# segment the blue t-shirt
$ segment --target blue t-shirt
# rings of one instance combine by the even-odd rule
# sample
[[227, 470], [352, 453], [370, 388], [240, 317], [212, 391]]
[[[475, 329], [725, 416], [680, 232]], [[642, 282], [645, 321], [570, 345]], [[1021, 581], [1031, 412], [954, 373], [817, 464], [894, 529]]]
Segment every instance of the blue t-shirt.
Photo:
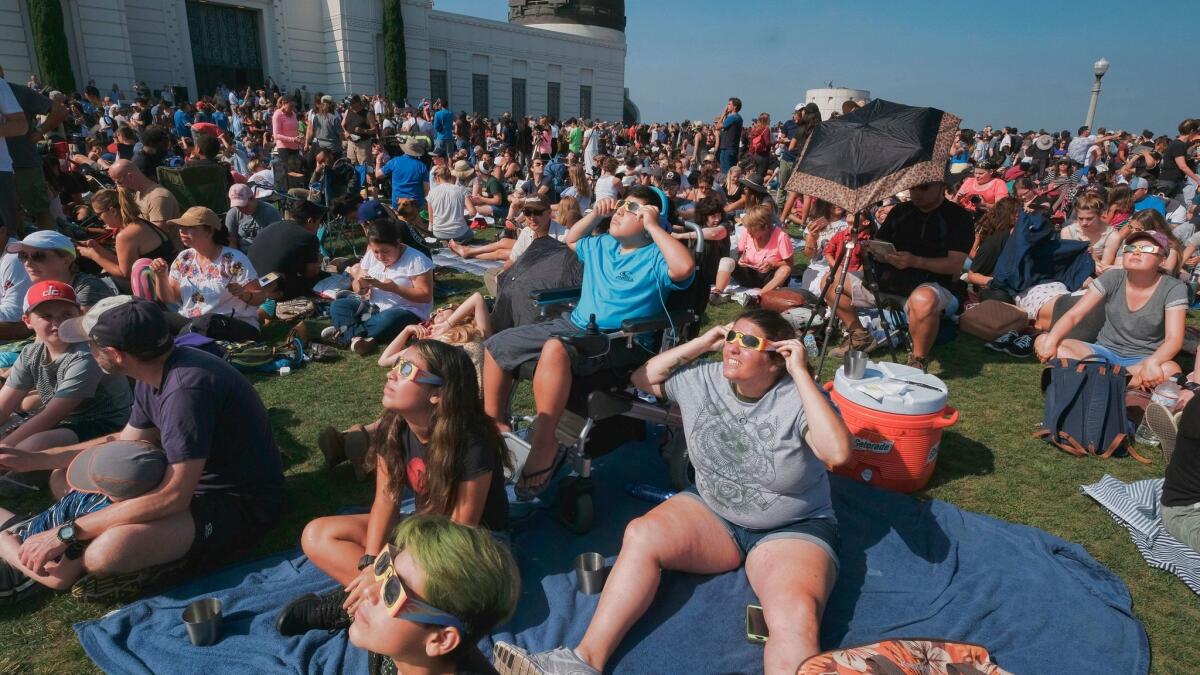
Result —
[[437, 140], [453, 140], [453, 114], [447, 109], [443, 108], [434, 114], [433, 124]]
[[[788, 120], [783, 124], [782, 131], [784, 137], [790, 141], [795, 135], [799, 127], [798, 123], [793, 120]], [[785, 144], [780, 155], [781, 160], [794, 162], [796, 159], [796, 155], [787, 149], [789, 145]]]
[[212, 117], [213, 123], [217, 125], [222, 131], [229, 131], [229, 124], [227, 116], [219, 110], [212, 113]]
[[191, 136], [189, 125], [191, 121], [187, 112], [181, 109], [175, 111], [173, 116], [174, 128], [174, 133], [181, 138]]
[[390, 160], [382, 167], [382, 172], [385, 177], [390, 177], [392, 182], [391, 203], [394, 205], [398, 199], [402, 197], [414, 199], [422, 208], [425, 203], [423, 185], [429, 182], [429, 172], [426, 166], [420, 161], [407, 155], [401, 155]]
[[1153, 195], [1148, 195], [1134, 204], [1134, 213], [1147, 209], [1152, 209], [1157, 211], [1164, 216], [1166, 216], [1166, 203], [1160, 197]]
[[680, 282], [672, 281], [668, 274], [668, 266], [657, 245], [649, 244], [624, 254], [620, 252], [620, 241], [608, 234], [583, 238], [576, 245], [575, 253], [583, 264], [584, 272], [581, 297], [571, 316], [572, 322], [581, 329], [586, 328], [591, 314], [595, 314], [598, 326], [603, 330], [617, 330], [623, 320], [648, 316], [664, 312], [666, 299], [670, 292], [687, 288], [692, 282], [692, 275]]

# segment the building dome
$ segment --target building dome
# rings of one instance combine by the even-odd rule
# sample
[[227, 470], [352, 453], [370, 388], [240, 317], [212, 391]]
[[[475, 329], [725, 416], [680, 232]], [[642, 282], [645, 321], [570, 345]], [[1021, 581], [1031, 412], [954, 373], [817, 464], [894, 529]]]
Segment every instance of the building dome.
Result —
[[624, 0], [509, 0], [509, 22], [529, 27], [555, 31], [597, 39], [623, 42], [626, 23]]

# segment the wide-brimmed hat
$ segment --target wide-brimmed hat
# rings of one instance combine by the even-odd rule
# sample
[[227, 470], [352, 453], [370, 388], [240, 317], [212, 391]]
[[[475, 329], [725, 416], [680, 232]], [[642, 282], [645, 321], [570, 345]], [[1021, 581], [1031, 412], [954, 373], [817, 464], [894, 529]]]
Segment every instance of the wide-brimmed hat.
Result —
[[426, 155], [428, 151], [425, 142], [418, 138], [410, 137], [401, 144], [401, 149], [406, 155], [417, 158], [420, 158]]
[[167, 461], [164, 452], [146, 441], [117, 440], [91, 447], [82, 452], [73, 459], [66, 472], [67, 483], [74, 490], [87, 493], [99, 493], [118, 500], [128, 499], [142, 495], [158, 486], [166, 473]]
[[1040, 134], [1034, 142], [1035, 147], [1042, 151], [1047, 151], [1051, 149], [1053, 145], [1053, 139], [1047, 134]]
[[466, 160], [459, 160], [454, 162], [454, 163], [450, 170], [451, 174], [458, 179], [466, 179], [471, 177], [474, 175], [475, 171]]

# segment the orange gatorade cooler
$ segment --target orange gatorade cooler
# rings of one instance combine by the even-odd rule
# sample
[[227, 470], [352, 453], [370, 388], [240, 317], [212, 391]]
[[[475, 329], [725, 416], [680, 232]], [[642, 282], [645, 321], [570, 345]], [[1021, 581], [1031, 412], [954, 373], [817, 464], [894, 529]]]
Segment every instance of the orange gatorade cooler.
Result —
[[906, 493], [921, 489], [927, 484], [935, 468], [943, 429], [953, 425], [958, 420], [958, 411], [948, 405], [947, 387], [941, 380], [918, 369], [896, 363], [868, 362], [863, 378], [856, 380], [845, 377], [844, 368], [838, 368], [833, 382], [825, 385], [854, 439], [854, 448], [849, 463], [833, 471], [874, 486]]

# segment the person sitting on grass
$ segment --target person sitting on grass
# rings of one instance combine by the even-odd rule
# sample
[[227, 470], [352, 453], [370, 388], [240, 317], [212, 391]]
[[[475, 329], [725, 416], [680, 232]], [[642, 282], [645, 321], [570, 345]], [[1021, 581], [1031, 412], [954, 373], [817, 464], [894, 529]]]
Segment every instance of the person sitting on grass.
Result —
[[512, 466], [510, 455], [495, 426], [483, 414], [474, 369], [465, 351], [435, 340], [420, 340], [405, 349], [388, 374], [382, 400], [386, 412], [378, 424], [367, 461], [375, 465], [375, 495], [369, 514], [329, 516], [310, 521], [303, 531], [300, 544], [313, 563], [336, 580], [342, 587], [321, 597], [310, 593], [289, 602], [278, 615], [276, 625], [282, 636], [298, 635], [309, 630], [345, 628], [349, 620], [346, 610], [372, 581], [371, 564], [384, 550], [385, 538], [401, 518], [399, 507], [406, 489], [416, 494], [416, 512], [445, 515], [460, 523], [480, 527], [506, 537], [509, 526], [504, 470]]
[[714, 293], [724, 293], [731, 279], [746, 287], [769, 291], [785, 285], [790, 277], [793, 267], [793, 246], [790, 238], [784, 229], [775, 224], [774, 209], [771, 204], [758, 204], [747, 209], [742, 219], [744, 230], [737, 243], [737, 257], [723, 258], [719, 263]]
[[[36, 452], [44, 449], [77, 443], [119, 431], [128, 420], [132, 401], [128, 384], [123, 377], [105, 374], [85, 346], [65, 343], [59, 334], [59, 328], [63, 322], [81, 315], [74, 291], [69, 285], [58, 281], [41, 281], [33, 285], [26, 294], [24, 321], [35, 334], [35, 342], [23, 348], [0, 390], [0, 421], [33, 407], [36, 411], [3, 437], [1, 444], [25, 452]], [[29, 474], [9, 474], [0, 481], [0, 496], [38, 490], [48, 477], [45, 471]], [[32, 395], [36, 400], [31, 407], [27, 399]]]
[[[826, 465], [838, 466], [851, 458], [852, 436], [809, 372], [804, 347], [795, 337], [794, 329], [776, 313], [757, 309], [745, 312], [733, 324], [713, 327], [698, 338], [653, 357], [633, 375], [633, 383], [641, 390], [676, 401], [680, 408], [687, 443], [696, 475], [695, 485], [660, 504], [626, 526], [622, 546], [585, 635], [577, 647], [533, 654], [501, 641], [495, 645], [495, 662], [503, 673], [588, 675], [602, 673], [623, 639], [654, 600], [663, 570], [715, 576], [744, 566], [750, 585], [761, 602], [770, 634], [764, 653], [765, 673], [793, 675], [802, 661], [819, 651], [819, 622], [838, 573], [838, 536]], [[721, 350], [721, 361], [698, 360], [714, 350]]]
[[[533, 384], [536, 419], [526, 468], [517, 485], [518, 495], [529, 500], [547, 486], [565, 456], [555, 438], [556, 426], [562, 415], [574, 376], [639, 365], [651, 353], [647, 345], [619, 340], [610, 342], [607, 352], [598, 356], [579, 354], [576, 348], [556, 336], [575, 335], [586, 329], [593, 316], [600, 331], [616, 331], [624, 320], [654, 315], [663, 311], [666, 296], [672, 292], [690, 286], [696, 265], [687, 247], [670, 235], [670, 226], [659, 214], [666, 205], [658, 192], [636, 185], [621, 203], [603, 199], [567, 233], [566, 242], [585, 267], [580, 299], [573, 312], [554, 319], [512, 328], [496, 333], [485, 343], [484, 396], [486, 413], [505, 431], [509, 430], [508, 405], [516, 370], [526, 362], [537, 361]], [[608, 233], [588, 236], [601, 219], [612, 215]]]
[[396, 225], [389, 220], [371, 220], [367, 226], [367, 250], [360, 262], [345, 270], [352, 280], [350, 288], [354, 293], [335, 299], [328, 309], [332, 325], [322, 330], [321, 339], [348, 347], [357, 354], [366, 355], [372, 352], [379, 342], [390, 341], [406, 326], [426, 321], [432, 308], [433, 292], [433, 265], [430, 259], [402, 242]]
[[475, 645], [514, 612], [520, 595], [520, 579], [517, 565], [509, 551], [482, 530], [458, 524], [445, 517], [431, 514], [414, 516], [402, 522], [370, 566], [364, 570], [364, 579], [349, 610], [353, 620], [347, 633], [353, 646], [370, 651], [368, 675], [403, 673], [465, 673], [493, 675], [497, 672]]
[[[60, 558], [39, 574], [24, 565], [19, 553], [25, 539], [44, 532], [60, 533], [63, 527], [72, 527], [75, 520], [120, 501], [140, 496], [160, 486], [165, 475], [167, 463], [163, 452], [148, 443], [117, 441], [96, 446], [84, 451], [73, 460], [60, 481], [52, 487], [58, 500], [46, 510], [26, 520], [0, 507], [0, 605], [19, 602], [46, 588], [59, 591], [69, 589], [83, 574], [83, 546], [78, 541], [67, 548]], [[72, 538], [69, 529], [61, 537]]]
[[[1110, 269], [1094, 280], [1082, 298], [1045, 333], [1035, 339], [1035, 350], [1043, 363], [1055, 358], [1080, 359], [1095, 355], [1113, 364], [1125, 367], [1132, 376], [1128, 386], [1151, 389], [1182, 370], [1173, 360], [1182, 347], [1188, 301], [1186, 284], [1162, 272], [1160, 266], [1170, 250], [1170, 241], [1157, 231], [1140, 231], [1130, 235], [1123, 247], [1123, 268]], [[1081, 319], [1102, 305], [1106, 320], [1095, 343], [1088, 343], [1064, 338]]]
[[1162, 214], [1152, 209], [1144, 209], [1134, 213], [1125, 226], [1120, 228], [1116, 235], [1108, 239], [1103, 256], [1103, 263], [1106, 269], [1123, 266], [1123, 245], [1134, 232], [1153, 231], [1162, 234], [1168, 242], [1170, 247], [1166, 257], [1159, 263], [1164, 273], [1175, 277], [1182, 265], [1184, 249], [1182, 245], [1174, 235]]
[[196, 570], [211, 569], [257, 542], [278, 522], [284, 502], [282, 461], [263, 402], [249, 381], [226, 361], [198, 349], [175, 348], [163, 311], [156, 304], [122, 295], [103, 299], [86, 314], [59, 324], [59, 338], [68, 343], [87, 343], [103, 371], [135, 380], [134, 401], [129, 421], [120, 432], [72, 445], [31, 452], [0, 447], [0, 468], [17, 471], [66, 470], [74, 458], [86, 449], [115, 440], [152, 442], [162, 447], [169, 467], [159, 488], [76, 519], [70, 532], [46, 531], [27, 538], [21, 545], [20, 558], [24, 567], [39, 576], [75, 542], [84, 543], [83, 562], [88, 576], [80, 580], [80, 592], [91, 601], [113, 601], [162, 581], [169, 573], [186, 567]]

